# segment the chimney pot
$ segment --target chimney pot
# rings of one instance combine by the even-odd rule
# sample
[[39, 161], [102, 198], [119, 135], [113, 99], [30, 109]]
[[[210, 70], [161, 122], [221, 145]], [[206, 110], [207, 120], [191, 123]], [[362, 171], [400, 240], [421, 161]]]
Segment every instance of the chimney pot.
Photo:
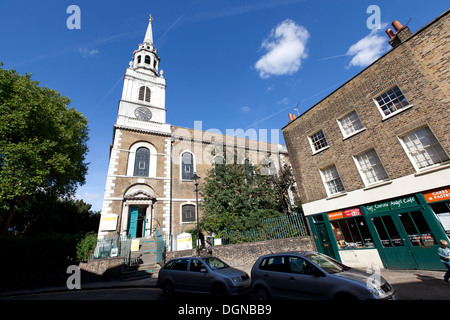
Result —
[[398, 20], [395, 20], [392, 24], [392, 25], [396, 31], [397, 32], [404, 27], [403, 26]]
[[386, 30], [386, 34], [388, 35], [390, 39], [392, 39], [396, 36], [395, 35], [391, 28], [390, 28]]

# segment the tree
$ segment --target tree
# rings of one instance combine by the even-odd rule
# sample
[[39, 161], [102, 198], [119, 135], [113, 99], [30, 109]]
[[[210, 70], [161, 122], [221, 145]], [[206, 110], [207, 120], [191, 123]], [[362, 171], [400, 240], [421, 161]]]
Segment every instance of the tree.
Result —
[[273, 217], [282, 215], [278, 208], [277, 194], [273, 192], [273, 184], [271, 176], [259, 174], [259, 168], [253, 166], [249, 163], [239, 164], [235, 161], [231, 164], [227, 164], [225, 160], [223, 164], [217, 164], [209, 171], [204, 184], [202, 184], [200, 190], [202, 197], [202, 207], [203, 216], [201, 222], [202, 228], [215, 233], [220, 236], [223, 230], [241, 232], [259, 226], [263, 220]]
[[70, 100], [51, 89], [39, 86], [39, 82], [31, 80], [31, 75], [20, 76], [15, 70], [4, 70], [0, 62], [0, 221], [1, 227], [0, 234], [6, 234], [16, 213], [25, 207], [29, 201], [39, 194], [44, 194], [56, 197], [72, 196], [78, 186], [84, 184], [87, 171], [86, 156], [88, 135], [87, 120], [83, 115], [73, 108], [69, 108]]
[[[293, 214], [302, 213], [302, 209], [300, 200], [298, 199], [297, 192], [295, 185], [295, 180], [290, 166], [285, 164], [279, 171], [277, 175], [272, 175], [273, 190], [277, 195], [278, 209], [282, 212], [286, 214]], [[291, 199], [291, 195], [294, 199], [294, 204], [292, 204]]]

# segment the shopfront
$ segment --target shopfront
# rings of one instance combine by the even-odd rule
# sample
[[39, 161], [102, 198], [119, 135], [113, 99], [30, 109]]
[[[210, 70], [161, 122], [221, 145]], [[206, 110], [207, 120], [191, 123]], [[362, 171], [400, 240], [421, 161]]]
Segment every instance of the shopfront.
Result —
[[325, 229], [329, 238], [329, 246], [324, 250], [324, 242], [318, 241], [319, 237], [314, 236], [318, 250], [326, 254], [331, 250], [336, 258], [349, 265], [356, 264], [356, 266], [382, 264], [383, 267], [393, 269], [417, 269], [440, 270], [445, 269], [437, 255], [440, 239], [447, 239], [450, 234], [450, 188], [444, 188], [405, 196], [384, 201], [317, 215], [310, 217], [310, 222], [315, 236], [317, 231], [316, 225], [320, 225], [319, 229]]

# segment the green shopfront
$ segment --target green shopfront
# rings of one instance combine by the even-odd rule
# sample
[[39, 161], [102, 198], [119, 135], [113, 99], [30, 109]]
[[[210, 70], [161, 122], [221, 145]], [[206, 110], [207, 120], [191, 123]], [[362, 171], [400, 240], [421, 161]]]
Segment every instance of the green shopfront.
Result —
[[412, 194], [375, 203], [309, 216], [310, 224], [318, 250], [339, 260], [350, 265], [353, 259], [366, 261], [367, 266], [379, 263], [385, 268], [394, 269], [410, 269], [443, 270], [444, 266], [437, 255], [440, 239], [448, 239], [450, 232], [450, 186], [435, 190], [429, 190], [422, 193]]

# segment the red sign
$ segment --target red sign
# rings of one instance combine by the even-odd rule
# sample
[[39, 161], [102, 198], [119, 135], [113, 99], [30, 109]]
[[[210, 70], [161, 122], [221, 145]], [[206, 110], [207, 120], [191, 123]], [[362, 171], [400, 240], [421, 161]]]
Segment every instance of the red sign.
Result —
[[425, 198], [428, 203], [445, 200], [450, 200], [450, 188], [446, 188], [446, 189], [435, 190], [435, 191], [423, 194]]
[[352, 209], [347, 209], [343, 211], [344, 217], [349, 218], [347, 217], [352, 217], [362, 215], [362, 214], [359, 208], [350, 208]]
[[328, 214], [329, 220], [332, 220], [346, 218], [362, 215], [362, 214], [359, 208], [350, 208], [352, 209], [347, 209], [342, 211], [338, 211], [331, 213]]

